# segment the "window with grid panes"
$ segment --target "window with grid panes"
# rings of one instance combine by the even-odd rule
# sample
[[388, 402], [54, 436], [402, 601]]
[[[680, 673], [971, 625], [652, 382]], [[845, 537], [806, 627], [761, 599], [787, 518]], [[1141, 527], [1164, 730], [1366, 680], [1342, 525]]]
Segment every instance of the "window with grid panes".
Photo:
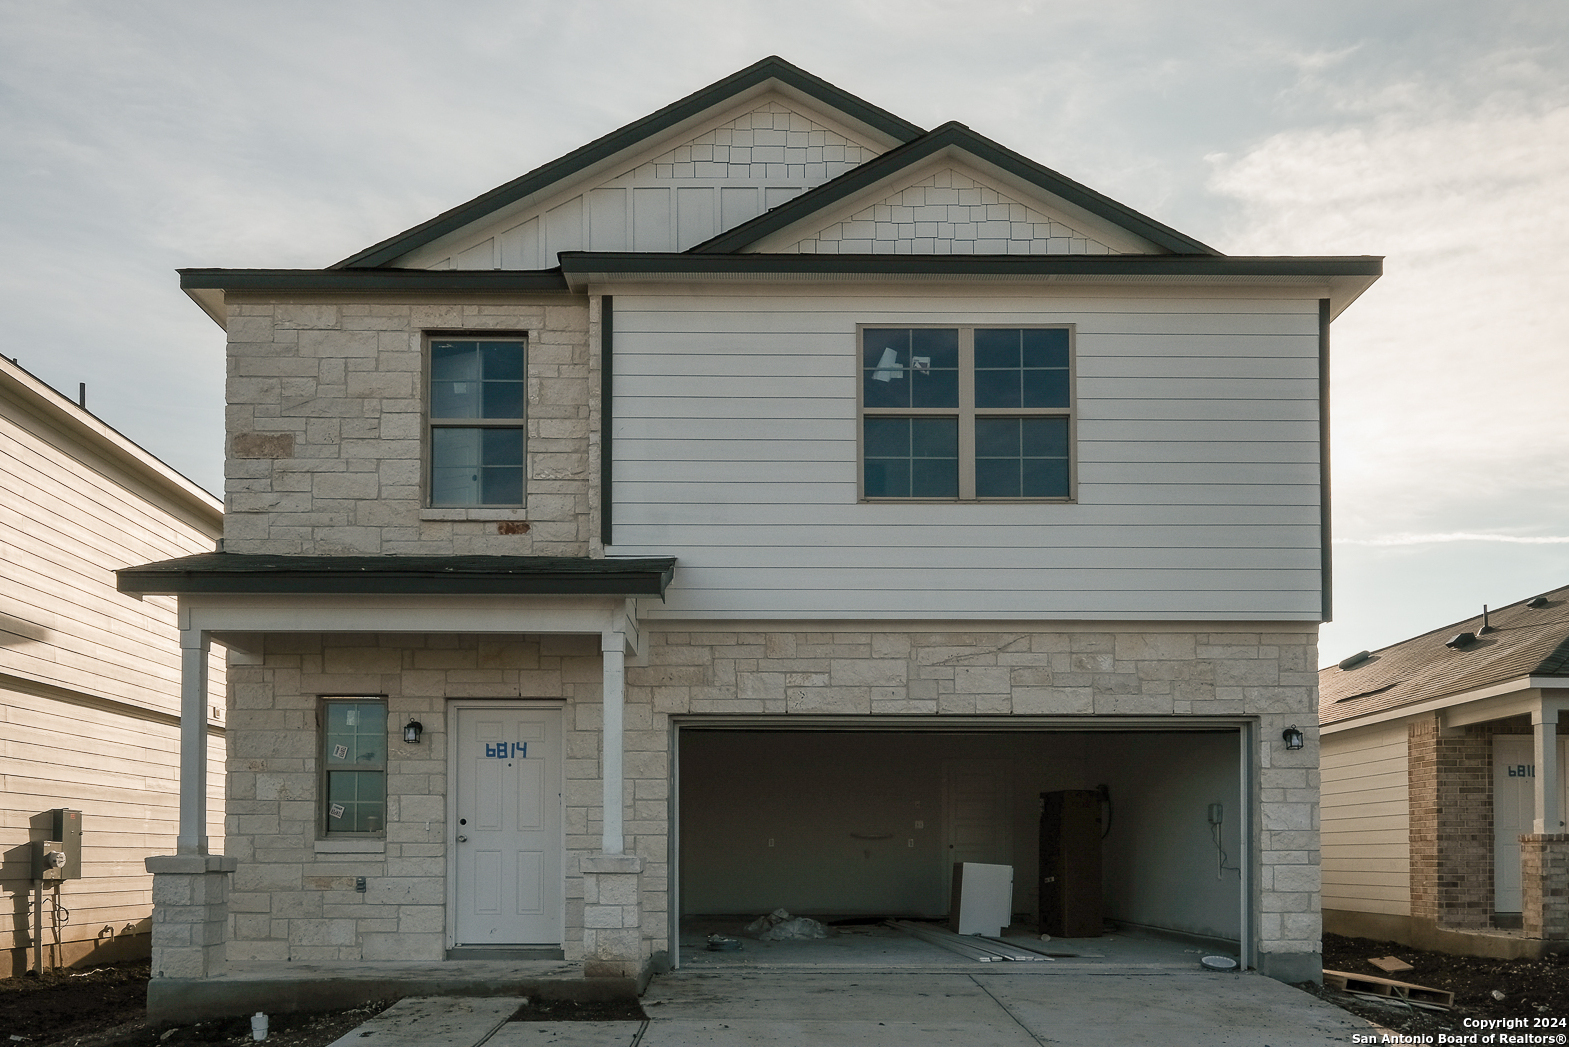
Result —
[[861, 328], [862, 494], [867, 499], [975, 500], [979, 499], [1066, 500], [1072, 496], [1072, 328], [1068, 326], [1014, 327], [867, 327]]
[[428, 457], [430, 506], [436, 507], [522, 506], [525, 500], [526, 346], [522, 337], [458, 339], [434, 338], [429, 341]]
[[322, 765], [323, 770], [322, 815], [323, 835], [381, 835], [385, 829], [387, 746], [387, 711], [384, 699], [366, 698], [324, 698], [321, 708]]

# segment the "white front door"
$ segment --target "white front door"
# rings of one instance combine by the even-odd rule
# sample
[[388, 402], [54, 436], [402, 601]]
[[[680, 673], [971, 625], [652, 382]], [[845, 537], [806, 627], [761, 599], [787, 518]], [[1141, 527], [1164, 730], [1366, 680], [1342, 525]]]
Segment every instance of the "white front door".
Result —
[[[1534, 795], [1536, 772], [1533, 737], [1527, 735], [1494, 735], [1493, 782], [1495, 913], [1519, 913], [1523, 907], [1520, 836], [1533, 831], [1535, 815]], [[1569, 766], [1564, 762], [1569, 754], [1569, 739], [1559, 739], [1560, 811], [1569, 810], [1564, 801], [1569, 795]]]
[[455, 946], [562, 944], [564, 922], [564, 891], [562, 857], [562, 711], [558, 708], [486, 705], [456, 706], [455, 817], [450, 840], [455, 852]]

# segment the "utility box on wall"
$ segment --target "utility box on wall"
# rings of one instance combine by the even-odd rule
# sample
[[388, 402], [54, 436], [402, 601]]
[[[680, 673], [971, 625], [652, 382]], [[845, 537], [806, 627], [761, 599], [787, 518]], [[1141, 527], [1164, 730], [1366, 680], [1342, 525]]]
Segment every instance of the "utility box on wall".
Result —
[[1095, 937], [1102, 933], [1102, 842], [1101, 793], [1088, 790], [1068, 790], [1041, 794], [1040, 853], [1040, 930], [1059, 938]]
[[[55, 880], [76, 879], [81, 877], [82, 818], [80, 810], [55, 809], [50, 812], [51, 823], [48, 841], [34, 847], [34, 880]], [[64, 858], [50, 858], [46, 855], [57, 852]]]

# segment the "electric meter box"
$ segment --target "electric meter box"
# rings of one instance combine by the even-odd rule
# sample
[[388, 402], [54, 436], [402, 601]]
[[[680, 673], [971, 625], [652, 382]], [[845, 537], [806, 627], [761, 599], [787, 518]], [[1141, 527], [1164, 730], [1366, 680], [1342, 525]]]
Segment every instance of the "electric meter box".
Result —
[[67, 860], [61, 841], [35, 841], [32, 847], [32, 879], [36, 882], [57, 882], [63, 879]]
[[59, 879], [79, 879], [81, 875], [82, 815], [79, 810], [65, 809], [55, 809], [50, 812], [52, 817], [51, 841], [56, 841], [65, 855], [65, 865], [59, 869]]

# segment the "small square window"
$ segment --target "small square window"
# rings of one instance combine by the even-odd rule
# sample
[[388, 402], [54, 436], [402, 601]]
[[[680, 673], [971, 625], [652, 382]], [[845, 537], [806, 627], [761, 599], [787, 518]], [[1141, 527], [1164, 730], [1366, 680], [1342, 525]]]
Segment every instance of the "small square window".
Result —
[[477, 339], [432, 339], [429, 346], [428, 455], [430, 505], [437, 507], [523, 506], [526, 496], [526, 393], [525, 340], [516, 337]]

